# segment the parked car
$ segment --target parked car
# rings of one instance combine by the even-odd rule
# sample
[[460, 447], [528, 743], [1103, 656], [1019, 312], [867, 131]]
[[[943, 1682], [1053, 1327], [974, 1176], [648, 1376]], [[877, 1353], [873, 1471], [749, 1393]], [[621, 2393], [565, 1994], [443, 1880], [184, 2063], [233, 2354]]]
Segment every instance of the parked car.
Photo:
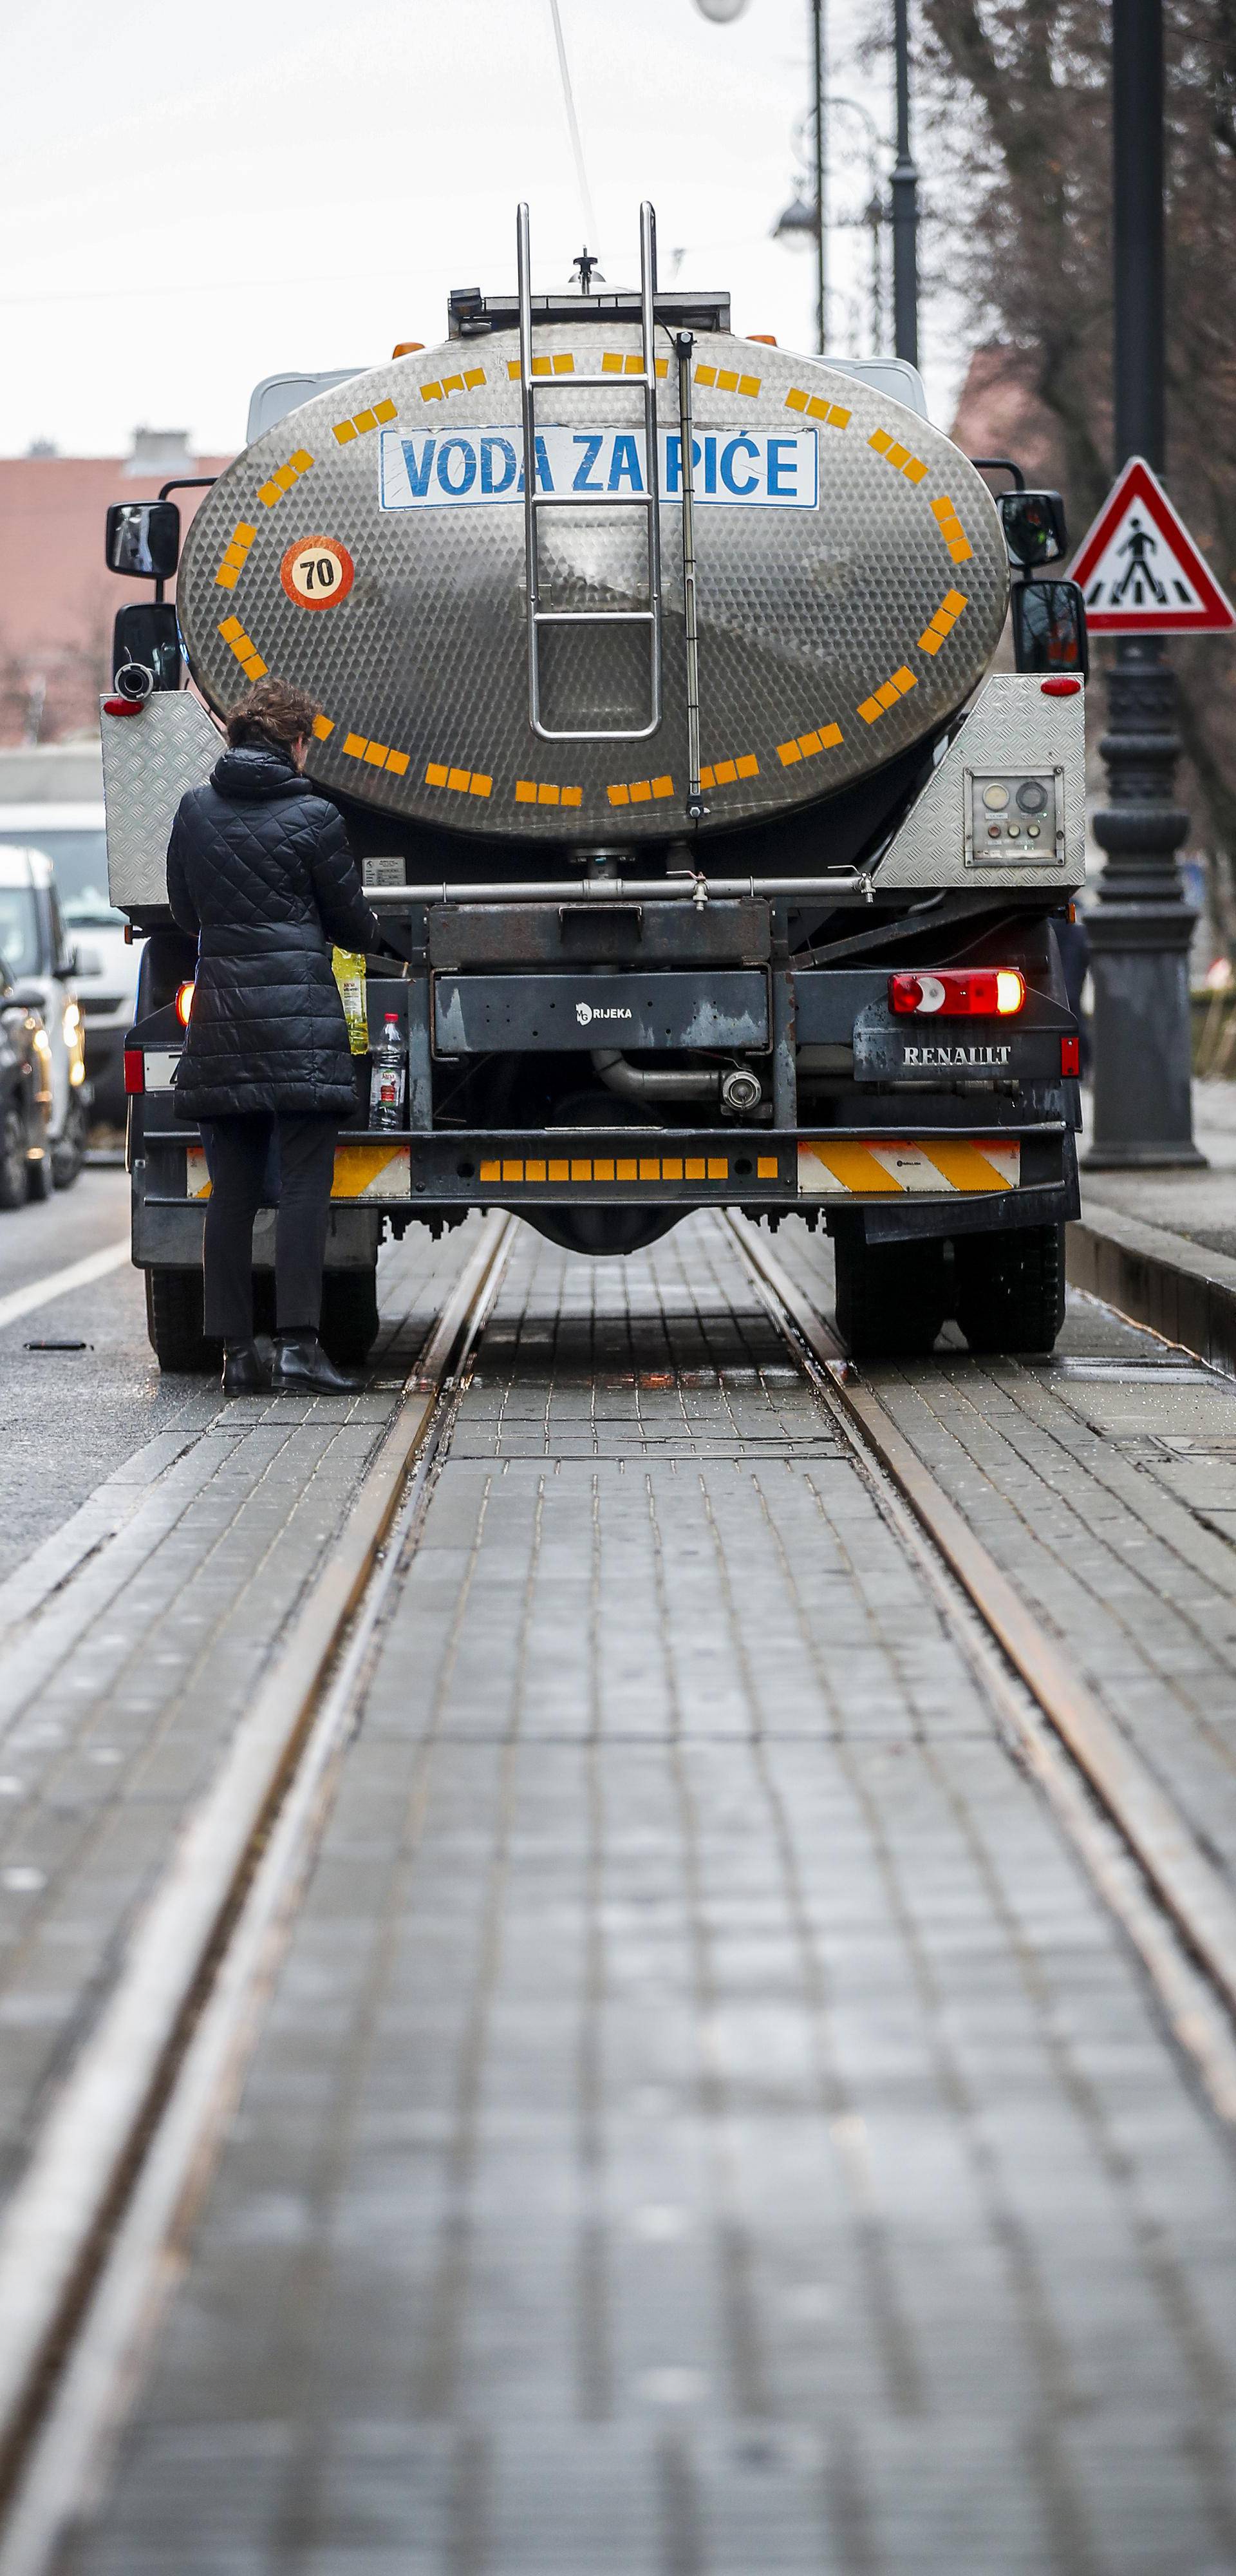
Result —
[[[25, 1004], [40, 1023], [41, 1048], [45, 1051], [51, 1105], [46, 1138], [48, 1174], [56, 1187], [70, 1187], [82, 1167], [88, 1135], [86, 1072], [81, 1013], [75, 986], [76, 960], [59, 905], [51, 859], [42, 849], [0, 845], [0, 947], [18, 1004]], [[30, 1195], [44, 1195], [42, 1145], [38, 1158], [31, 1166]]]
[[93, 801], [0, 802], [0, 858], [8, 847], [35, 848], [50, 860], [64, 923], [76, 954], [75, 989], [82, 1022], [92, 1117], [120, 1125], [124, 1123], [123, 1036], [133, 1020], [142, 942], [126, 942], [127, 918], [110, 904], [103, 802]]
[[52, 1047], [41, 1016], [0, 953], [0, 1210], [13, 1210], [31, 1198], [46, 1199], [52, 1186], [51, 1156], [48, 1138], [52, 1104]]

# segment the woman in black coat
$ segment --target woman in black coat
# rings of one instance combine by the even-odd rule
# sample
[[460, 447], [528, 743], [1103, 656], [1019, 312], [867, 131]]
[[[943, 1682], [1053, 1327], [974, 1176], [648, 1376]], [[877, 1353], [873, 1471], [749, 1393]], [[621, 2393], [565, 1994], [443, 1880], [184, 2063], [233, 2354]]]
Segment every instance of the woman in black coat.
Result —
[[356, 1108], [353, 1062], [331, 955], [332, 944], [362, 953], [384, 947], [383, 932], [365, 899], [341, 818], [301, 774], [318, 709], [308, 695], [267, 677], [227, 716], [228, 745], [206, 785], [187, 792], [177, 810], [168, 851], [168, 895], [177, 925], [199, 937], [199, 959], [192, 1008], [175, 1086], [177, 1101], [201, 1128], [211, 1182], [204, 1236], [204, 1320], [207, 1334], [224, 1340], [224, 1390], [230, 1394], [265, 1390], [272, 1378], [253, 1341], [252, 1232], [272, 1143], [277, 1144], [279, 1187], [276, 1239], [276, 1342], [272, 1384], [291, 1391], [351, 1392], [362, 1380], [335, 1368], [318, 1343], [324, 1257], [337, 1130]]

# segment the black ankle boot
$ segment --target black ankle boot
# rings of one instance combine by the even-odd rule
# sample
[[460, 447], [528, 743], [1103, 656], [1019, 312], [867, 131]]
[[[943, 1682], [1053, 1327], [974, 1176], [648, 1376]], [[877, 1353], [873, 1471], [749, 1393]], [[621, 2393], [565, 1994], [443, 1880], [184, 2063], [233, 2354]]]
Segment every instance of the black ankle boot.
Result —
[[364, 1383], [363, 1375], [338, 1369], [322, 1348], [316, 1334], [298, 1334], [278, 1337], [273, 1372], [273, 1384], [276, 1391], [350, 1394], [360, 1390]]
[[236, 1396], [267, 1392], [271, 1388], [272, 1374], [270, 1365], [263, 1357], [256, 1344], [251, 1342], [225, 1347], [222, 1387], [225, 1395]]

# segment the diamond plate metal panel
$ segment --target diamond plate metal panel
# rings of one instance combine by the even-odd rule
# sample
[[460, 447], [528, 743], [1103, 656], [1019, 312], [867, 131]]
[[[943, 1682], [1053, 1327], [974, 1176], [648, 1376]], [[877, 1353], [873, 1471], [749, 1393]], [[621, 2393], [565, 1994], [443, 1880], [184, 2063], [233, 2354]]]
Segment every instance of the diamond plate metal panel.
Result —
[[166, 851], [173, 819], [182, 794], [205, 781], [225, 745], [205, 708], [188, 692], [155, 692], [135, 717], [101, 715], [109, 884], [112, 902], [120, 908], [141, 910], [167, 904]]
[[[667, 840], [686, 829], [680, 509], [662, 506], [666, 592], [665, 717], [648, 744], [543, 744], [528, 729], [522, 508], [515, 504], [382, 510], [378, 503], [383, 410], [396, 437], [501, 428], [518, 445], [517, 337], [498, 334], [409, 354], [304, 405], [245, 451], [207, 496], [188, 534], [177, 599], [195, 677], [214, 706], [225, 710], [264, 667], [313, 690], [332, 728], [310, 757], [312, 775], [383, 810], [477, 837], [568, 845]], [[913, 412], [816, 362], [721, 334], [697, 341], [696, 435], [807, 432], [817, 439], [820, 501], [814, 510], [711, 505], [697, 512], [702, 718], [708, 832], [798, 809], [894, 758], [956, 711], [986, 670], [1006, 612], [1007, 568], [999, 520], [984, 484], [957, 449]], [[639, 514], [603, 509], [543, 514], [545, 603], [571, 609], [639, 606]], [[636, 426], [639, 397], [621, 383], [570, 394], [570, 376], [636, 358], [639, 334], [627, 324], [540, 327], [536, 354], [564, 376], [541, 397], [541, 422], [582, 430]], [[630, 629], [582, 644], [579, 629], [564, 647], [563, 687], [607, 724], [635, 690]], [[289, 567], [298, 546], [315, 537], [347, 550], [354, 576], [323, 608], [296, 594]], [[657, 393], [662, 425], [678, 426], [672, 365]], [[611, 785], [639, 791], [615, 805]]]
[[[1071, 698], [1046, 697], [1039, 676], [998, 674], [987, 681], [944, 758], [921, 793], [876, 871], [878, 889], [964, 884], [1010, 890], [1050, 885], [1067, 892], [1085, 880], [1084, 691]], [[1023, 771], [1057, 772], [1057, 792], [1064, 830], [1063, 862], [1053, 856], [1035, 864], [1006, 858], [997, 866], [967, 864], [968, 776], [974, 773]]]

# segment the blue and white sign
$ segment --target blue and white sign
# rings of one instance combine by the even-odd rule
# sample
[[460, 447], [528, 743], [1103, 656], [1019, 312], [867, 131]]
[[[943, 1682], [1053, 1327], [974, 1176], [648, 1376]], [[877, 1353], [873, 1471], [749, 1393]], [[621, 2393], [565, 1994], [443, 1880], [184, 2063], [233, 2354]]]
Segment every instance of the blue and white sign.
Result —
[[[460, 428], [408, 433], [384, 428], [380, 446], [380, 506], [388, 510], [515, 503], [523, 500], [522, 438], [514, 428]], [[816, 432], [708, 429], [693, 438], [694, 496], [697, 505], [815, 509], [819, 497]], [[642, 495], [646, 491], [643, 429], [586, 430], [546, 424], [536, 435], [538, 491], [592, 502]], [[666, 503], [682, 502], [682, 445], [679, 433], [663, 428], [660, 432], [660, 495]]]

